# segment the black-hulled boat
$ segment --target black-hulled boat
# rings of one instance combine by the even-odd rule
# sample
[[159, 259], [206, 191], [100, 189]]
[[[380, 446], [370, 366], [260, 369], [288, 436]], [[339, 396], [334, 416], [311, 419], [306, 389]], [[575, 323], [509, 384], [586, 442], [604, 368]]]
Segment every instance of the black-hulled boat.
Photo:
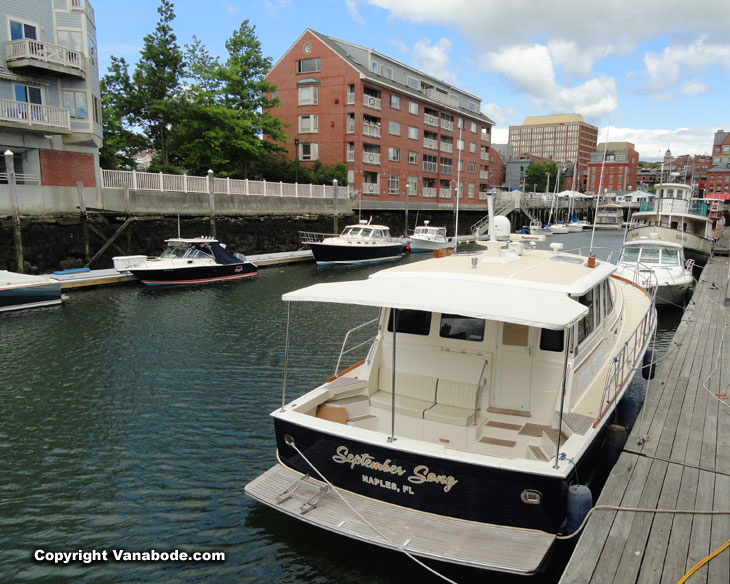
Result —
[[318, 265], [351, 264], [361, 264], [402, 259], [406, 243], [402, 240], [391, 237], [389, 227], [381, 225], [372, 225], [363, 221], [358, 224], [347, 226], [340, 235], [301, 233], [303, 243], [310, 246], [315, 260]]
[[28, 308], [54, 305], [62, 303], [61, 286], [58, 280], [42, 276], [36, 276], [0, 270], [0, 312]]
[[166, 240], [167, 247], [159, 257], [150, 257], [134, 260], [140, 256], [125, 256], [114, 258], [116, 263], [124, 265], [124, 269], [130, 272], [148, 286], [174, 285], [207, 283], [253, 277], [258, 273], [256, 264], [247, 260], [244, 255], [237, 253], [229, 253], [219, 241], [209, 237], [187, 238], [173, 238]]

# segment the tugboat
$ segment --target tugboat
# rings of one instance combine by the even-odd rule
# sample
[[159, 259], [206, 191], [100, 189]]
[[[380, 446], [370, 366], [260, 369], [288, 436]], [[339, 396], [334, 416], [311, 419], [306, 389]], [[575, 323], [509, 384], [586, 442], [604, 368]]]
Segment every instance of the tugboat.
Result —
[[340, 235], [305, 232], [300, 232], [302, 243], [310, 247], [317, 265], [323, 266], [339, 264], [361, 264], [402, 259], [406, 244], [403, 240], [391, 237], [389, 227], [382, 225], [374, 225], [362, 220], [356, 225], [347, 226]]
[[113, 258], [115, 266], [122, 266], [118, 269], [130, 272], [148, 286], [180, 285], [208, 283], [254, 277], [257, 273], [257, 265], [249, 261], [240, 253], [231, 254], [226, 250], [224, 245], [214, 238], [202, 236], [197, 238], [173, 238], [166, 240], [167, 248], [157, 257], [131, 256], [120, 256]]
[[[244, 487], [249, 496], [293, 517], [347, 537], [431, 559], [522, 575], [537, 573], [567, 523], [569, 490], [597, 464], [606, 429], [646, 351], [657, 322], [652, 294], [624, 279], [613, 277], [616, 265], [563, 251], [561, 243], [553, 243], [549, 252], [521, 242], [504, 243], [493, 240], [481, 243], [485, 251], [437, 257], [379, 271], [365, 280], [317, 284], [282, 295], [287, 305], [287, 349], [292, 302], [322, 302], [379, 308], [379, 317], [367, 324], [376, 329], [364, 359], [342, 370], [338, 359], [335, 375], [305, 394], [288, 401], [285, 363], [282, 405], [272, 413], [277, 446], [277, 463]], [[347, 347], [351, 330], [346, 334], [339, 359], [354, 347]]]

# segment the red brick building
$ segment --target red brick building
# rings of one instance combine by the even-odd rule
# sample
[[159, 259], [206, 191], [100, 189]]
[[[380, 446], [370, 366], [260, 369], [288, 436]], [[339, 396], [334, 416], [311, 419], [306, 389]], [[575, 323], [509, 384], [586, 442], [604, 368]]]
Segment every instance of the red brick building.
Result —
[[712, 167], [707, 170], [707, 176], [705, 192], [705, 198], [730, 199], [730, 133], [723, 130], [718, 130], [715, 135], [712, 152]]
[[[634, 148], [634, 144], [627, 142], [611, 142], [606, 144], [598, 144], [595, 151], [591, 155], [590, 163], [588, 165], [588, 174], [586, 192], [592, 194], [623, 191], [636, 189], [639, 154]], [[603, 175], [601, 180], [601, 171], [603, 165]], [[603, 163], [605, 152], [605, 164]]]
[[290, 157], [305, 165], [317, 159], [328, 165], [344, 162], [348, 167], [348, 182], [362, 194], [363, 201], [378, 202], [382, 207], [407, 201], [430, 206], [439, 203], [452, 204], [457, 183], [461, 183], [462, 201], [466, 204], [484, 205], [488, 188], [492, 121], [480, 112], [481, 99], [370, 49], [333, 38], [307, 29], [277, 62], [266, 79], [277, 86], [276, 96], [281, 104], [270, 112], [284, 121]]

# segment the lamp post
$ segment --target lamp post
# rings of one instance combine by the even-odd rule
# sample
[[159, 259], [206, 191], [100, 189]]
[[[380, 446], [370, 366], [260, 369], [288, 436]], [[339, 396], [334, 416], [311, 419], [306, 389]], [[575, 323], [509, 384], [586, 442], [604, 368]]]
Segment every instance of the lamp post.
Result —
[[295, 136], [294, 140], [295, 154], [295, 162], [296, 166], [295, 171], [295, 183], [298, 183], [298, 177], [299, 155], [299, 138]]
[[22, 235], [20, 219], [18, 195], [16, 188], [16, 177], [14, 163], [14, 153], [9, 149], [4, 152], [4, 158], [13, 216], [14, 243], [16, 260], [16, 271], [24, 274], [23, 263], [24, 265], [23, 256]]

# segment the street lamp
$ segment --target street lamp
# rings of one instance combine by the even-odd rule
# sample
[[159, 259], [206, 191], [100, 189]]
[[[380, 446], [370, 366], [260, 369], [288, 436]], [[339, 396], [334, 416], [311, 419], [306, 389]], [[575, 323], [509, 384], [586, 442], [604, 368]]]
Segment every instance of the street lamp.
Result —
[[295, 152], [295, 162], [296, 166], [295, 171], [295, 183], [298, 183], [298, 177], [299, 155], [299, 138], [295, 136], [294, 140]]

